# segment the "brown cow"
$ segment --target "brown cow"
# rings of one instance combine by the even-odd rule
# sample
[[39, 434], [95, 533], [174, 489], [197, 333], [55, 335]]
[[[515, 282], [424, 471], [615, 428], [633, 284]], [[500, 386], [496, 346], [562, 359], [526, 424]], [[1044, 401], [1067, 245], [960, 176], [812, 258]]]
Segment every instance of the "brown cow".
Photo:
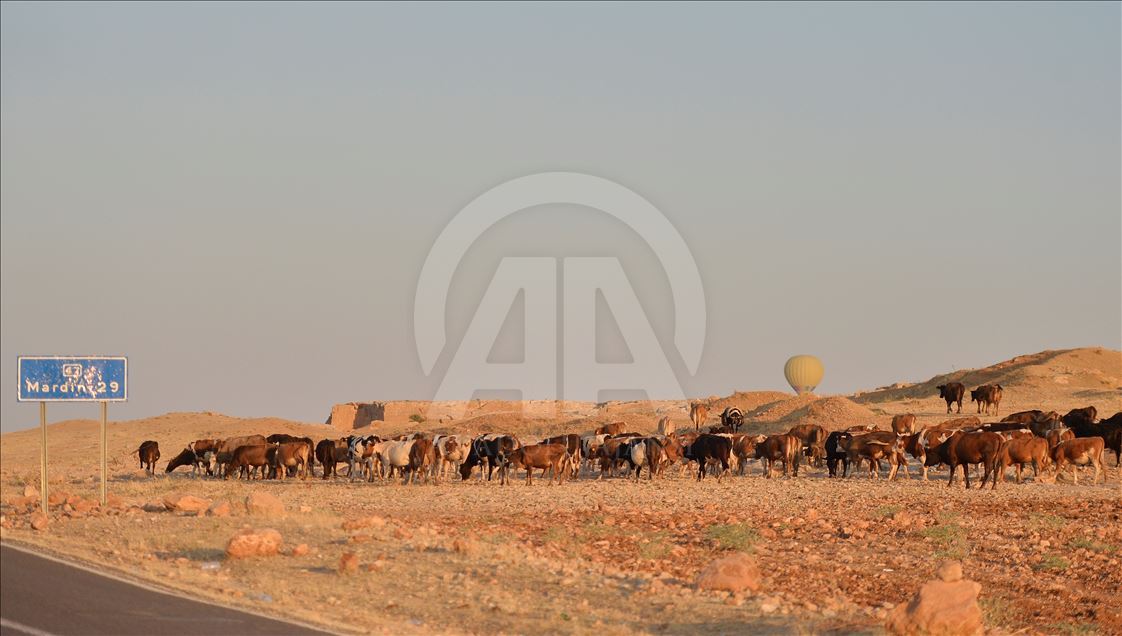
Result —
[[1027, 436], [1017, 437], [1008, 441], [1002, 448], [999, 464], [999, 473], [1001, 481], [1005, 480], [1006, 469], [1012, 464], [1016, 464], [1016, 483], [1022, 483], [1022, 475], [1025, 464], [1031, 463], [1034, 471], [1034, 480], [1038, 480], [1040, 471], [1050, 465], [1049, 445], [1047, 441], [1031, 434]]
[[436, 467], [436, 457], [433, 442], [426, 437], [420, 437], [414, 441], [409, 450], [408, 463], [406, 470], [405, 483], [416, 483], [417, 474], [421, 474], [423, 482], [427, 482], [430, 473]]
[[660, 435], [665, 436], [675, 432], [669, 416], [662, 416], [658, 422], [657, 427], [657, 433]]
[[1067, 464], [1072, 464], [1072, 475], [1074, 483], [1078, 483], [1075, 466], [1093, 465], [1095, 470], [1092, 483], [1096, 483], [1102, 471], [1102, 456], [1105, 445], [1103, 438], [1099, 437], [1084, 437], [1062, 442], [1052, 449], [1052, 459], [1054, 463], [1057, 478]]
[[879, 462], [883, 459], [888, 461], [890, 465], [888, 480], [894, 479], [900, 466], [904, 466], [907, 474], [907, 463], [903, 453], [903, 447], [902, 438], [894, 433], [887, 431], [854, 436], [847, 440], [839, 439], [839, 443], [846, 452], [848, 461], [856, 464], [858, 469], [863, 460], [868, 460], [870, 467], [870, 477], [879, 479]]
[[909, 413], [893, 416], [891, 423], [891, 430], [898, 435], [913, 435], [915, 430], [916, 415]]
[[222, 472], [229, 472], [227, 465], [233, 460], [234, 454], [238, 447], [257, 445], [264, 446], [268, 443], [263, 435], [251, 435], [224, 439], [217, 442], [215, 450], [215, 460], [218, 467], [227, 469]]
[[307, 479], [309, 458], [312, 450], [308, 442], [301, 441], [286, 442], [273, 445], [273, 456], [270, 463], [271, 468], [276, 469], [276, 478], [283, 480], [287, 477], [288, 468], [295, 468], [295, 474], [303, 479]]
[[604, 434], [605, 435], [616, 435], [622, 433], [626, 425], [624, 422], [613, 422], [611, 423], [605, 424], [595, 429], [595, 434], [598, 435]]
[[223, 478], [227, 480], [236, 469], [239, 474], [239, 478], [243, 476], [247, 479], [252, 479], [252, 472], [261, 469], [263, 476], [270, 463], [267, 451], [272, 450], [275, 454], [275, 446], [259, 445], [243, 445], [238, 447], [233, 451], [230, 461], [226, 462]]
[[579, 434], [572, 433], [548, 438], [539, 442], [542, 444], [560, 444], [564, 445], [571, 459], [570, 474], [570, 478], [575, 479], [579, 477], [579, 472], [582, 459], [582, 441]]
[[[534, 468], [551, 469], [559, 485], [564, 479], [563, 466], [569, 459], [566, 447], [561, 444], [536, 444], [521, 447], [513, 451], [507, 458], [507, 465], [512, 466], [516, 469], [523, 468], [527, 471], [527, 485], [532, 485], [532, 476]], [[503, 470], [501, 483], [505, 485], [506, 470]], [[553, 484], [552, 476], [548, 483]]]
[[1075, 438], [1075, 433], [1070, 429], [1063, 427], [1049, 430], [1045, 439], [1049, 449], [1051, 449], [1058, 445], [1058, 444]]
[[757, 443], [754, 452], [755, 458], [762, 460], [765, 478], [771, 478], [773, 473], [773, 466], [775, 462], [783, 462], [783, 475], [788, 476], [792, 471], [794, 477], [798, 477], [798, 473], [802, 442], [798, 437], [790, 434], [770, 435], [762, 439], [756, 438]]
[[138, 457], [141, 468], [144, 468], [147, 475], [153, 476], [156, 462], [160, 457], [158, 442], [151, 440], [143, 441], [135, 453]]
[[1022, 424], [1028, 424], [1036, 420], [1038, 416], [1042, 415], [1043, 411], [1036, 409], [1025, 411], [1017, 412], [1002, 418], [1001, 422], [1014, 422]]
[[732, 455], [737, 458], [738, 468], [738, 473], [741, 477], [745, 474], [748, 460], [755, 458], [755, 450], [758, 444], [759, 438], [751, 435], [741, 435], [733, 439]]
[[929, 428], [904, 439], [904, 450], [918, 460], [922, 466], [922, 478], [925, 482], [928, 477], [928, 467], [948, 463], [941, 460], [937, 453], [934, 458], [935, 462], [928, 464], [927, 459], [932, 449], [937, 447], [951, 437], [955, 431]]
[[690, 420], [695, 426], [695, 431], [700, 432], [700, 426], [705, 423], [709, 415], [710, 407], [701, 403], [695, 403], [690, 403]]
[[811, 466], [820, 467], [826, 455], [825, 448], [825, 443], [827, 436], [827, 432], [822, 426], [814, 424], [801, 424], [793, 427], [786, 433], [799, 439], [804, 454]]
[[981, 426], [981, 420], [975, 416], [967, 416], [969, 417], [951, 419], [929, 427], [925, 430], [937, 430], [946, 431], [963, 430], [977, 428]]
[[851, 426], [845, 429], [845, 432], [854, 433], [862, 433], [878, 431], [878, 426], [875, 424], [864, 424], [858, 425]]
[[961, 414], [962, 403], [966, 388], [961, 382], [950, 382], [936, 387], [939, 392], [939, 396], [946, 401], [948, 414], [952, 412], [952, 404], [957, 403], [957, 413]]
[[982, 385], [971, 391], [971, 402], [978, 402], [978, 414], [982, 413], [984, 408], [985, 414], [989, 415], [991, 406], [993, 407], [994, 415], [998, 415], [998, 407], [1003, 395], [1003, 389], [1000, 384], [987, 385]]
[[948, 487], [953, 485], [956, 469], [960, 464], [963, 468], [964, 478], [966, 489], [970, 489], [970, 476], [969, 465], [981, 463], [985, 467], [981, 485], [984, 490], [986, 482], [992, 475], [993, 481], [992, 489], [996, 489], [998, 474], [998, 462], [1007, 440], [1000, 433], [984, 432], [979, 431], [966, 433], [952, 437], [948, 455], [950, 470]]

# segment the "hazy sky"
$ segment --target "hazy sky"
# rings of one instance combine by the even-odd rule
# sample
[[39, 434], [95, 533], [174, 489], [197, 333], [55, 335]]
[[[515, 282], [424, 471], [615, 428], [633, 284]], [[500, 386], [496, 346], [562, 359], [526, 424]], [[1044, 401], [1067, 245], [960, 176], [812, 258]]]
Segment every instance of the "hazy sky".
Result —
[[[821, 393], [849, 392], [1045, 349], [1092, 345], [1122, 348], [1122, 61], [1119, 3], [688, 5], [2, 4], [2, 76], [0, 316], [0, 422], [5, 431], [37, 424], [37, 409], [14, 401], [19, 354], [94, 353], [130, 355], [130, 403], [111, 407], [112, 417], [133, 418], [181, 409], [322, 421], [334, 401], [431, 397], [450, 358], [447, 350], [431, 377], [423, 373], [413, 340], [413, 300], [421, 265], [440, 230], [473, 198], [508, 179], [544, 171], [576, 171], [611, 179], [645, 196], [667, 216], [693, 251], [707, 293], [708, 342], [696, 377], [670, 355], [684, 389], [693, 395], [785, 387], [781, 366], [792, 353], [815, 352], [828, 367]], [[457, 343], [503, 255], [618, 255], [663, 343], [672, 348], [674, 319], [665, 275], [645, 244], [611, 216], [578, 207], [543, 206], [504, 220], [474, 245], [456, 275], [447, 318], [449, 347]], [[96, 407], [50, 407], [51, 419], [96, 415]]]

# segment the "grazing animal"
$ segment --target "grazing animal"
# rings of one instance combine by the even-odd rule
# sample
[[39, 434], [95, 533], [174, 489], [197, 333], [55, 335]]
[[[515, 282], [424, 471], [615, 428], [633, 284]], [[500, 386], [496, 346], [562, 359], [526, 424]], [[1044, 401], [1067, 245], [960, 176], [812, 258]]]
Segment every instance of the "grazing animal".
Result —
[[801, 424], [793, 427], [786, 433], [799, 439], [801, 448], [810, 465], [820, 467], [826, 456], [825, 444], [827, 437], [827, 432], [822, 426], [814, 424]]
[[595, 429], [595, 434], [600, 435], [616, 435], [622, 433], [626, 425], [624, 422], [613, 422], [611, 423], [605, 424]]
[[695, 426], [695, 431], [699, 432], [701, 425], [705, 423], [709, 415], [710, 407], [704, 404], [695, 402], [690, 404], [690, 420]]
[[[502, 478], [505, 482], [506, 459], [512, 452], [521, 446], [517, 439], [510, 435], [492, 434], [487, 434], [476, 438], [472, 442], [468, 457], [460, 466], [460, 473], [463, 480], [469, 479], [475, 466], [487, 463], [487, 481], [491, 480], [494, 469], [499, 467]], [[483, 473], [481, 468], [480, 478], [482, 482]]]
[[903, 455], [902, 438], [891, 432], [875, 432], [854, 436], [845, 443], [844, 447], [850, 463], [855, 463], [858, 469], [863, 459], [869, 462], [871, 478], [879, 478], [879, 464], [882, 459], [888, 460], [890, 464], [888, 480], [894, 479], [900, 466], [904, 466], [907, 473], [907, 462]]
[[891, 430], [898, 435], [911, 435], [915, 433], [916, 416], [910, 413], [893, 416], [891, 423]]
[[721, 425], [729, 429], [733, 432], [739, 432], [740, 429], [744, 422], [744, 416], [740, 408], [734, 407], [726, 407], [720, 417], [721, 421]]
[[[570, 459], [566, 446], [562, 444], [535, 444], [521, 447], [513, 450], [505, 459], [501, 472], [501, 484], [506, 485], [507, 466], [513, 466], [516, 470], [523, 467], [527, 472], [527, 485], [532, 485], [532, 475], [535, 469], [549, 469], [555, 477], [559, 485], [564, 478], [564, 466]], [[554, 477], [550, 477], [549, 483], [553, 483]]]
[[932, 463], [927, 462], [930, 450], [940, 445], [952, 436], [956, 432], [952, 430], [927, 429], [908, 437], [904, 441], [904, 450], [921, 462], [922, 478], [925, 482], [928, 477], [928, 469], [930, 466], [947, 463], [937, 454], [933, 457], [937, 460]]
[[323, 466], [323, 479], [327, 479], [330, 476], [337, 476], [337, 463], [348, 461], [349, 451], [347, 444], [347, 438], [334, 439], [336, 440], [328, 439], [321, 440], [316, 446], [315, 453], [316, 460]]
[[959, 382], [951, 382], [936, 387], [939, 392], [939, 397], [946, 401], [948, 414], [952, 412], [952, 404], [957, 403], [957, 413], [961, 413], [962, 404], [966, 386]]
[[1065, 427], [1049, 430], [1045, 438], [1044, 438], [1049, 449], [1053, 448], [1060, 443], [1066, 441], [1076, 438], [1074, 431]]
[[436, 455], [437, 467], [437, 480], [443, 479], [446, 468], [450, 467], [454, 472], [467, 459], [471, 445], [471, 440], [465, 436], [457, 435], [438, 435], [433, 442]]
[[845, 429], [846, 432], [855, 433], [874, 432], [878, 430], [877, 425], [873, 424], [864, 424], [858, 425], [851, 426]]
[[1047, 437], [1051, 430], [1064, 427], [1063, 422], [1059, 414], [1054, 411], [1050, 411], [1039, 415], [1028, 425], [1029, 429], [1036, 435], [1040, 437]]
[[417, 474], [422, 475], [422, 481], [427, 482], [429, 475], [436, 463], [436, 457], [433, 442], [424, 437], [404, 443], [411, 444], [408, 453], [408, 463], [405, 470], [406, 475], [405, 479], [406, 483], [416, 483]]
[[999, 461], [999, 472], [1001, 481], [1005, 480], [1006, 469], [1013, 463], [1016, 467], [1016, 483], [1022, 483], [1022, 474], [1025, 465], [1031, 463], [1033, 468], [1034, 480], [1039, 478], [1039, 472], [1050, 465], [1050, 450], [1048, 441], [1030, 434], [1012, 439], [1003, 445]]
[[841, 476], [846, 477], [848, 472], [849, 464], [848, 454], [845, 450], [853, 436], [852, 433], [845, 431], [834, 431], [829, 434], [824, 445], [826, 462], [830, 477], [837, 477], [837, 470], [839, 462], [842, 464], [843, 471]]
[[[396, 471], [404, 477], [411, 464], [411, 452], [414, 446], [422, 440], [432, 442], [423, 437], [421, 438], [400, 440], [396, 439], [374, 442], [370, 448], [372, 463], [377, 462], [380, 468], [380, 473], [392, 479]], [[435, 464], [435, 454], [432, 461], [429, 465]]]
[[978, 402], [978, 414], [982, 413], [984, 408], [985, 414], [989, 415], [991, 406], [994, 412], [994, 415], [998, 414], [998, 407], [1002, 398], [1003, 388], [998, 384], [988, 385], [982, 385], [971, 391], [971, 402]]
[[657, 430], [658, 434], [664, 436], [668, 435], [673, 432], [673, 427], [669, 416], [663, 416], [659, 421], [657, 426]]
[[582, 459], [582, 445], [580, 436], [577, 434], [567, 434], [548, 438], [539, 443], [544, 444], [561, 444], [565, 446], [571, 460], [569, 468], [571, 478], [575, 479], [579, 477], [580, 466]]
[[1097, 418], [1097, 409], [1093, 405], [1081, 408], [1073, 409], [1067, 413], [1066, 417], [1081, 417], [1093, 423]]
[[233, 459], [235, 451], [242, 446], [264, 446], [268, 443], [263, 435], [250, 435], [223, 439], [217, 442], [215, 450], [215, 462], [219, 468], [225, 468], [224, 472], [228, 475], [229, 471], [229, 464]]
[[963, 468], [964, 477], [966, 488], [970, 489], [970, 477], [969, 464], [982, 464], [984, 468], [981, 488], [985, 489], [985, 485], [992, 475], [993, 481], [992, 489], [996, 489], [997, 481], [998, 462], [1007, 440], [1001, 435], [997, 433], [979, 431], [966, 433], [952, 437], [948, 455], [950, 468], [949, 487], [953, 485], [956, 469], [960, 464]]
[[192, 476], [197, 476], [198, 470], [203, 469], [209, 475], [213, 475], [216, 467], [216, 457], [215, 453], [219, 440], [203, 439], [189, 443], [185, 449], [169, 462], [165, 472], [169, 473], [181, 466], [192, 465]]
[[253, 444], [238, 446], [231, 455], [231, 459], [225, 465], [224, 479], [228, 479], [234, 471], [238, 471], [239, 478], [252, 479], [252, 474], [260, 468], [263, 478], [266, 469], [270, 463], [267, 451], [271, 449], [275, 450], [275, 446]]
[[732, 452], [737, 461], [737, 470], [739, 475], [743, 476], [747, 469], [747, 461], [755, 458], [755, 450], [758, 444], [759, 437], [748, 435], [741, 435], [734, 438]]
[[720, 463], [721, 469], [717, 476], [718, 484], [725, 473], [729, 472], [729, 464], [732, 448], [732, 439], [726, 436], [709, 434], [700, 434], [689, 446], [685, 447], [683, 454], [684, 458], [698, 463], [698, 482], [703, 480], [708, 462], [712, 461]]
[[273, 458], [269, 465], [277, 471], [276, 477], [281, 480], [285, 479], [290, 467], [295, 469], [295, 474], [303, 479], [307, 479], [309, 459], [313, 448], [305, 441], [300, 439], [297, 441], [287, 442], [271, 445], [273, 452]]
[[1117, 412], [1112, 416], [1103, 420], [1098, 423], [1098, 427], [1103, 433], [1105, 448], [1113, 451], [1116, 455], [1116, 466], [1122, 465], [1122, 412]]
[[151, 440], [147, 440], [142, 442], [135, 454], [137, 454], [141, 468], [145, 469], [146, 473], [150, 476], [154, 475], [155, 463], [160, 457], [158, 442]]
[[368, 481], [373, 481], [373, 449], [368, 447], [372, 445], [372, 441], [365, 437], [351, 435], [347, 439], [347, 451], [346, 460], [348, 464], [348, 479], [353, 482], [357, 475], [355, 469], [356, 465], [360, 466], [363, 474], [368, 475]]
[[1078, 483], [1075, 466], [1091, 465], [1095, 468], [1092, 484], [1096, 483], [1102, 471], [1102, 456], [1105, 446], [1103, 438], [1099, 437], [1083, 437], [1063, 442], [1052, 449], [1052, 459], [1055, 465], [1056, 476], [1063, 472], [1066, 465], [1071, 464], [1073, 483]]
[[788, 434], [770, 435], [762, 439], [758, 438], [754, 453], [756, 459], [762, 460], [765, 478], [772, 478], [774, 462], [781, 462], [783, 466], [783, 476], [789, 476], [798, 477], [799, 460], [802, 448], [802, 442], [798, 437]]
[[1003, 422], [1014, 422], [1024, 424], [1028, 424], [1036, 420], [1037, 417], [1043, 414], [1043, 411], [1036, 409], [1037, 410], [1020, 411], [1007, 416], [1000, 421]]

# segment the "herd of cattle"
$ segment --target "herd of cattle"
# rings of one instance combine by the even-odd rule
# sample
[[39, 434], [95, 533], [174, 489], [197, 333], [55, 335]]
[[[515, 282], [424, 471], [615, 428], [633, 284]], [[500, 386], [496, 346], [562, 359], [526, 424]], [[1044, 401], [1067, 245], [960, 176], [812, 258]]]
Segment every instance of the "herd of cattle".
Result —
[[[349, 480], [402, 479], [407, 483], [432, 480], [439, 483], [449, 471], [468, 481], [478, 466], [478, 478], [491, 480], [496, 469], [504, 485], [509, 470], [524, 470], [529, 485], [536, 469], [558, 481], [596, 473], [598, 479], [623, 473], [639, 480], [645, 467], [651, 480], [676, 464], [685, 472], [695, 463], [698, 481], [712, 471], [719, 481], [733, 469], [743, 476], [750, 460], [759, 460], [766, 478], [773, 476], [777, 463], [785, 475], [797, 476], [803, 459], [816, 468], [825, 464], [830, 477], [846, 477], [866, 464], [873, 479], [880, 476], [881, 462], [887, 462], [890, 481], [901, 468], [910, 479], [908, 455], [918, 461], [925, 481], [929, 467], [945, 465], [950, 468], [949, 486], [961, 465], [967, 489], [974, 466], [983, 467], [982, 488], [991, 480], [993, 489], [1012, 465], [1020, 484], [1024, 467], [1031, 465], [1037, 479], [1049, 468], [1054, 479], [1069, 465], [1077, 483], [1076, 466], [1094, 467], [1093, 484], [1101, 476], [1103, 450], [1113, 450], [1116, 464], [1122, 463], [1122, 411], [1098, 422], [1095, 406], [1072, 410], [1065, 415], [1037, 410], [1014, 413], [996, 423], [983, 424], [977, 416], [961, 417], [917, 430], [915, 415], [895, 415], [889, 431], [863, 425], [829, 433], [820, 425], [800, 424], [783, 434], [755, 435], [741, 433], [745, 415], [733, 406], [720, 413], [720, 425], [701, 431], [710, 409], [697, 402], [689, 410], [696, 430], [672, 431], [667, 417], [663, 417], [654, 436], [624, 431], [623, 422], [608, 424], [589, 434], [565, 434], [528, 445], [509, 434], [435, 435], [419, 432], [386, 440], [374, 435], [315, 440], [283, 434], [195, 440], [168, 463], [166, 472], [190, 465], [192, 472], [225, 478], [307, 478], [319, 463], [323, 480], [338, 475], [337, 466], [345, 464]], [[970, 392], [981, 409], [997, 408], [1002, 392], [1000, 385], [987, 385]], [[143, 467], [151, 474], [160, 455], [156, 441], [145, 441], [136, 452]], [[954, 401], [960, 405], [966, 388], [958, 383], [938, 387], [950, 410]]]

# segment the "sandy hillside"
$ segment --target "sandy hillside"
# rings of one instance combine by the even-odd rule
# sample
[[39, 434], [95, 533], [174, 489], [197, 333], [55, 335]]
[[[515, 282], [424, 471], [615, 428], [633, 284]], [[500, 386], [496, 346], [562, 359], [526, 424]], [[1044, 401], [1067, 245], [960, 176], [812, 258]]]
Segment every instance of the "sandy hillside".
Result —
[[[162, 472], [167, 460], [192, 439], [279, 432], [326, 438], [340, 433], [327, 425], [272, 418], [237, 418], [211, 413], [171, 413], [156, 417], [110, 423], [109, 442], [111, 505], [102, 510], [88, 501], [96, 492], [98, 424], [86, 419], [50, 425], [51, 483], [59, 499], [44, 530], [30, 529], [34, 502], [23, 497], [38, 484], [39, 433], [36, 429], [0, 435], [0, 537], [105, 568], [170, 590], [320, 625], [337, 632], [442, 633], [876, 633], [891, 607], [906, 601], [944, 559], [961, 559], [967, 576], [982, 585], [980, 604], [991, 633], [1122, 633], [1122, 617], [1115, 596], [1122, 583], [1122, 477], [1111, 454], [1104, 480], [1091, 485], [1089, 469], [1077, 483], [1046, 473], [1015, 485], [1011, 477], [995, 491], [947, 487], [946, 470], [933, 472], [932, 480], [827, 479], [824, 469], [803, 467], [797, 479], [764, 479], [757, 463], [747, 465], [749, 475], [700, 482], [675, 468], [659, 479], [596, 478], [592, 472], [556, 487], [539, 480], [527, 488], [521, 474], [513, 485], [453, 479], [418, 486], [333, 480], [227, 481]], [[1093, 403], [1104, 416], [1122, 408], [1122, 353], [1100, 348], [1025, 355], [990, 367], [850, 396], [800, 396], [767, 390], [706, 399], [715, 413], [732, 404], [746, 411], [749, 430], [767, 432], [810, 421], [832, 428], [887, 421], [894, 413], [913, 412], [926, 424], [947, 418], [934, 386], [944, 381], [999, 382], [1006, 388], [1002, 413], [1027, 408], [1064, 410]], [[503, 430], [529, 440], [564, 432], [586, 432], [605, 422], [624, 421], [631, 430], [652, 431], [662, 415], [681, 427], [690, 427], [686, 402], [617, 402], [567, 405], [558, 410], [483, 403], [467, 418], [436, 417], [417, 423], [404, 417], [362, 430], [389, 435], [414, 430], [467, 433]], [[708, 562], [732, 551], [748, 551], [760, 566], [762, 588], [756, 595], [698, 591], [693, 582]], [[243, 527], [276, 528], [285, 540], [280, 556], [240, 561], [225, 558], [226, 541]], [[191, 494], [210, 504], [230, 503], [229, 516], [166, 511], [163, 499]], [[144, 439], [157, 439], [163, 452], [156, 478], [145, 477], [130, 453]], [[278, 497], [284, 512], [252, 517], [243, 502], [258, 492]], [[339, 573], [340, 560], [353, 553], [359, 571]], [[397, 409], [411, 415], [416, 403]]]

